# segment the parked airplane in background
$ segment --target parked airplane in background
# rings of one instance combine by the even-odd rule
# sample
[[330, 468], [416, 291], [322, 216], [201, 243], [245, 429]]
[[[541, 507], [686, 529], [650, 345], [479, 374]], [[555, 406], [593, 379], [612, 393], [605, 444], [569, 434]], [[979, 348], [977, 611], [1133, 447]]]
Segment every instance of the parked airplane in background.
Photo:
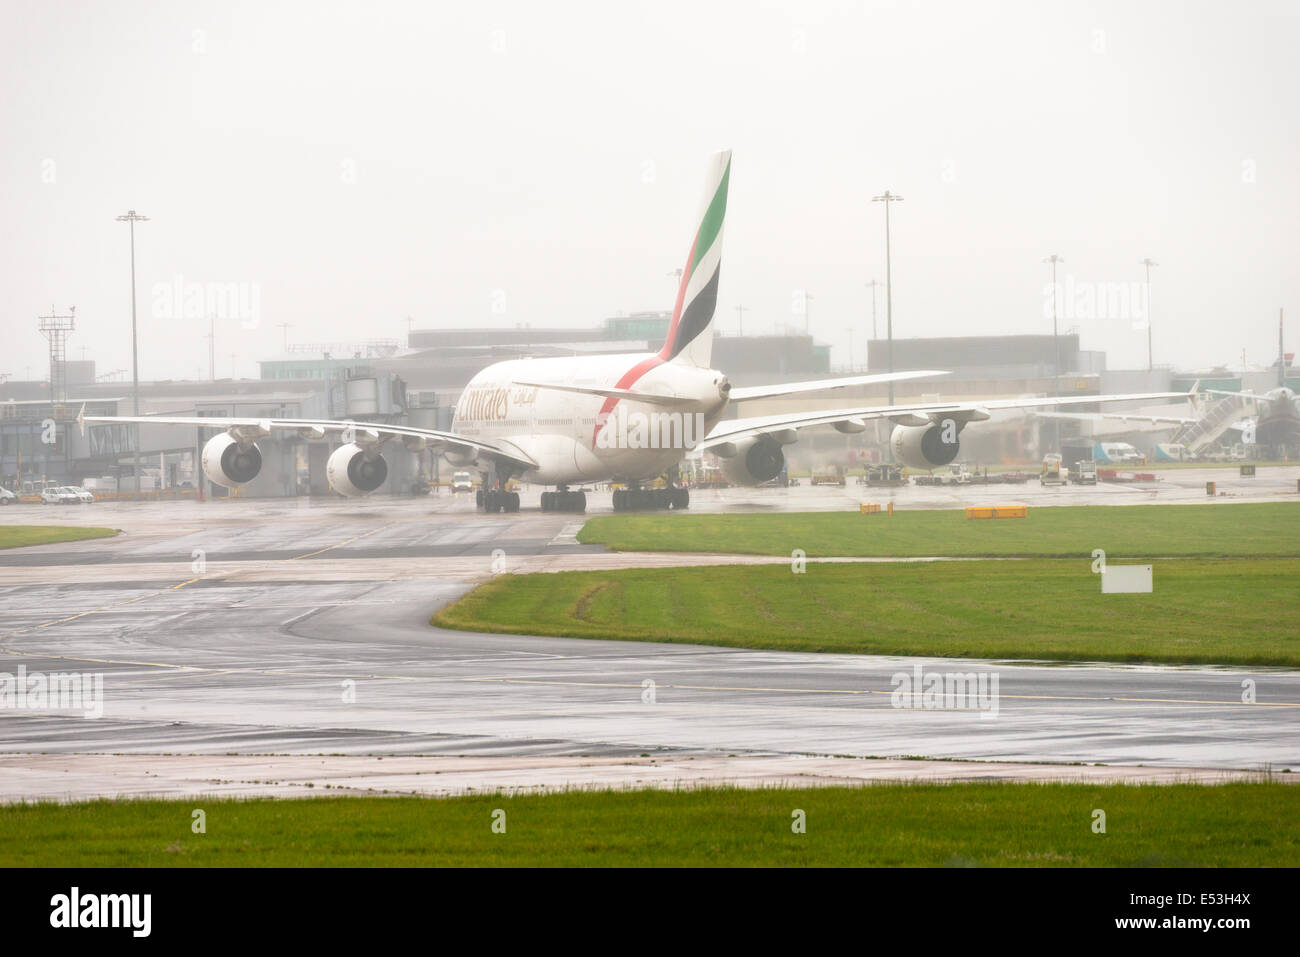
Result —
[[[1297, 393], [1286, 385], [1281, 385], [1262, 394], [1213, 389], [1205, 390], [1212, 393], [1253, 400], [1256, 411], [1253, 433], [1250, 438], [1242, 441], [1274, 450], [1275, 454], [1295, 454], [1300, 448], [1300, 410]], [[1245, 426], [1241, 431], [1245, 434], [1250, 434], [1252, 430]]]
[[[1122, 426], [1167, 425], [1180, 427], [1172, 442], [1156, 444], [1155, 459], [1167, 461], [1184, 461], [1204, 453], [1223, 435], [1239, 436], [1243, 446], [1259, 446], [1268, 454], [1284, 457], [1300, 454], [1300, 395], [1286, 384], [1290, 356], [1283, 351], [1283, 317], [1279, 311], [1278, 335], [1277, 386], [1264, 393], [1209, 388], [1201, 389], [1199, 381], [1193, 385], [1189, 396], [1196, 416], [1165, 415], [1143, 411], [1080, 413], [1058, 412], [1037, 412], [1036, 417], [1098, 422], [1119, 422]], [[1210, 396], [1228, 397], [1213, 404], [1203, 401]]]
[[1182, 393], [993, 400], [979, 403], [944, 402], [820, 410], [723, 420], [729, 405], [750, 400], [947, 374], [930, 369], [733, 389], [724, 373], [711, 368], [714, 316], [720, 276], [721, 249], [731, 167], [730, 150], [713, 156], [703, 210], [689, 249], [665, 343], [659, 353], [512, 360], [491, 365], [475, 375], [458, 400], [450, 432], [363, 421], [196, 417], [78, 417], [84, 423], [152, 423], [225, 428], [205, 444], [201, 459], [205, 475], [218, 486], [235, 487], [253, 480], [262, 466], [257, 441], [278, 429], [295, 431], [308, 440], [340, 436], [344, 442], [328, 458], [327, 475], [332, 489], [347, 496], [378, 490], [388, 475], [382, 447], [392, 440], [413, 451], [429, 448], [441, 453], [457, 468], [475, 468], [484, 475], [480, 505], [489, 512], [518, 510], [519, 496], [505, 487], [511, 477], [558, 489], [542, 494], [542, 510], [585, 511], [583, 485], [610, 480], [629, 484], [628, 490], [614, 493], [614, 509], [687, 508], [690, 493], [684, 488], [643, 489], [640, 485], [670, 470], [694, 447], [721, 456], [725, 475], [735, 485], [758, 485], [775, 477], [784, 466], [783, 446], [796, 442], [800, 429], [828, 425], [843, 433], [863, 433], [869, 420], [886, 418], [895, 424], [890, 445], [896, 460], [919, 469], [950, 464], [959, 453], [959, 433], [971, 422], [988, 420], [992, 410], [1187, 397]]
[[[1283, 454], [1293, 454], [1300, 450], [1300, 396], [1287, 385], [1287, 372], [1290, 357], [1284, 352], [1284, 327], [1283, 312], [1279, 308], [1278, 328], [1277, 387], [1255, 398], [1258, 411], [1254, 439], [1256, 443], [1268, 447]], [[1251, 397], [1250, 393], [1222, 393], [1224, 394]]]

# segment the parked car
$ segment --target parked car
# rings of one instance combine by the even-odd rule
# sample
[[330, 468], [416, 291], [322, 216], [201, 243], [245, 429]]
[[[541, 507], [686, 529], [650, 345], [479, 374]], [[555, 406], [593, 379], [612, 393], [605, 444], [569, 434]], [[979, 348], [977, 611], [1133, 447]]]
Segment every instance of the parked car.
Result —
[[16, 503], [18, 499], [17, 495], [13, 492], [0, 486], [0, 505], [7, 505]]
[[1129, 443], [1116, 442], [1114, 443], [1096, 443], [1093, 457], [1095, 461], [1119, 464], [1143, 464], [1146, 460], [1145, 454]]
[[72, 492], [82, 504], [92, 504], [95, 500], [93, 494], [89, 491], [81, 487], [66, 487], [66, 491]]
[[76, 494], [66, 487], [48, 487], [41, 492], [41, 504], [64, 504], [73, 505], [80, 504], [81, 500]]

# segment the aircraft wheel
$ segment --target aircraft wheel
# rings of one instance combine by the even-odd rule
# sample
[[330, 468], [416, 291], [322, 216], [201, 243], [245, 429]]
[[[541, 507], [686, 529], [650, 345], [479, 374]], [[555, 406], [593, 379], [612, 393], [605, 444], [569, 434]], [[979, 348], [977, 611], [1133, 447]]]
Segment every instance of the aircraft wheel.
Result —
[[586, 498], [585, 491], [579, 491], [575, 493], [575, 505], [573, 511], [579, 513], [584, 513], [586, 509]]
[[508, 494], [508, 511], [513, 512], [518, 512], [520, 509], [520, 496], [516, 491]]

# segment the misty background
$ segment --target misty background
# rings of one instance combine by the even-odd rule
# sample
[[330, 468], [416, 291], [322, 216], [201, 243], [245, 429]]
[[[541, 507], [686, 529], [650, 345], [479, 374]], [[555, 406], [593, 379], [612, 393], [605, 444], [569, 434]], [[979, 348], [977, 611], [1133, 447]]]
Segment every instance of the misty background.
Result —
[[[864, 366], [872, 305], [867, 280], [885, 281], [883, 205], [870, 199], [888, 189], [905, 198], [892, 207], [895, 336], [1051, 333], [1046, 255], [1060, 254], [1062, 283], [1142, 283], [1141, 259], [1151, 256], [1155, 364], [1189, 368], [1263, 366], [1275, 358], [1278, 307], [1289, 309], [1288, 351], [1299, 327], [1300, 3], [749, 3], [557, 4], [4, 2], [3, 79], [4, 352], [0, 372], [20, 380], [49, 374], [36, 316], [77, 306], [67, 358], [96, 360], [100, 373], [130, 368], [130, 304], [128, 208], [152, 218], [136, 226], [141, 379], [207, 377], [207, 321], [158, 308], [159, 289], [181, 283], [242, 283], [257, 296], [256, 322], [220, 321], [216, 331], [216, 375], [257, 376], [256, 360], [280, 354], [282, 343], [405, 337], [407, 327], [591, 326], [618, 312], [669, 309], [699, 211], [708, 153], [735, 149], [717, 323], [734, 334], [740, 304], [746, 333], [803, 329], [800, 291], [811, 294], [807, 324], [838, 366]], [[1063, 318], [1113, 368], [1146, 367], [1146, 334], [1129, 318]]]

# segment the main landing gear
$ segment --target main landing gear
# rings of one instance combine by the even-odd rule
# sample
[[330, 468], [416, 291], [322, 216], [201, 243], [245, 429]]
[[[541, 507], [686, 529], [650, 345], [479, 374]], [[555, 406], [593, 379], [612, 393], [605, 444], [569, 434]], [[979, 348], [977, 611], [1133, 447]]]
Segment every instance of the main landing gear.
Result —
[[674, 487], [647, 489], [633, 487], [623, 490], [615, 490], [613, 494], [613, 506], [615, 511], [641, 511], [650, 510], [685, 509], [689, 507], [689, 489]]
[[585, 512], [586, 504], [585, 491], [572, 491], [561, 487], [557, 492], [543, 492], [541, 496], [541, 508], [543, 512]]
[[520, 508], [520, 498], [518, 493], [495, 490], [485, 490], [479, 489], [476, 493], [476, 504], [485, 511], [489, 513], [504, 512], [518, 512]]

